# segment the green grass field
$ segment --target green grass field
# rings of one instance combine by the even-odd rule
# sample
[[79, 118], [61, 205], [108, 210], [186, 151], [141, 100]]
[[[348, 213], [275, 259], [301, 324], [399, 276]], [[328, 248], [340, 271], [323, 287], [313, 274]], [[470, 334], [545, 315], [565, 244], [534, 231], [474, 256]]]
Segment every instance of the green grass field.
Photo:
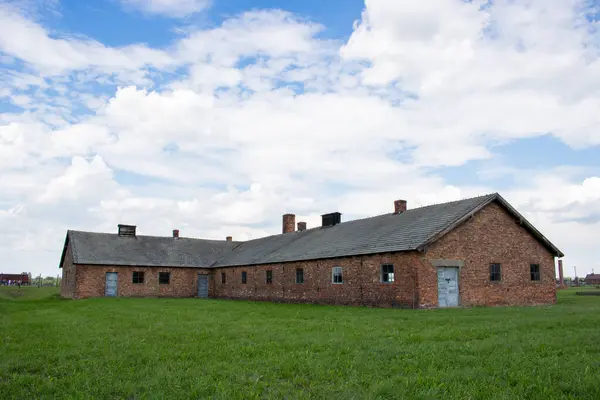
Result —
[[46, 286], [39, 288], [34, 286], [30, 287], [24, 286], [20, 288], [13, 286], [8, 287], [4, 286], [0, 286], [0, 300], [30, 301], [33, 300], [47, 300], [52, 297], [59, 298], [59, 288], [51, 286]]
[[15, 289], [1, 287], [0, 295], [0, 398], [161, 399], [205, 398], [238, 399], [268, 398], [371, 399], [417, 398], [428, 399], [548, 399], [553, 398], [600, 399], [600, 296], [574, 296], [575, 290], [561, 291], [556, 306], [524, 308], [479, 308], [423, 311], [260, 303], [221, 300], [104, 298], [74, 301], [59, 299], [52, 288], [24, 288], [20, 296], [9, 292]]

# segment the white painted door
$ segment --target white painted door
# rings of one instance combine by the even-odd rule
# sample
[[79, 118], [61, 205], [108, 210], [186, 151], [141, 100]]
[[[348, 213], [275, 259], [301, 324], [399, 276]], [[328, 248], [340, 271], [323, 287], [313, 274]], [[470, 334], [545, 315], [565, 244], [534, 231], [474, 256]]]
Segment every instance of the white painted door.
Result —
[[118, 274], [115, 272], [107, 272], [106, 275], [105, 292], [105, 296], [107, 296], [112, 297], [117, 296], [118, 280]]
[[455, 307], [459, 305], [458, 270], [458, 268], [450, 267], [438, 267], [438, 291], [439, 307]]

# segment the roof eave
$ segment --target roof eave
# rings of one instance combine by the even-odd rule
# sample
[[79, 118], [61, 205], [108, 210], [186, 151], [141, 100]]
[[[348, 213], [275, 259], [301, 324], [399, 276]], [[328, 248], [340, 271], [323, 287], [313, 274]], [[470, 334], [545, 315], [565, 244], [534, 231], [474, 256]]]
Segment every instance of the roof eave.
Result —
[[124, 263], [106, 262], [90, 262], [83, 260], [84, 261], [73, 262], [73, 264], [77, 265], [95, 267], [100, 267], [105, 266], [110, 267], [149, 268], [184, 268], [205, 269], [209, 269], [213, 267], [209, 266], [187, 265], [176, 265], [158, 264], [152, 265], [132, 262], [130, 263], [122, 262]]
[[61, 269], [63, 265], [66, 254], [67, 249], [69, 244], [69, 230], [67, 230], [67, 233], [65, 237], [65, 240], [62, 253], [61, 252], [61, 257], [59, 265], [59, 269]]
[[497, 193], [496, 194], [480, 204], [462, 217], [452, 223], [447, 227], [432, 236], [416, 248], [421, 252], [426, 251], [429, 246], [443, 237], [471, 218], [471, 217], [496, 199]]
[[528, 230], [550, 250], [558, 257], [564, 257], [564, 253], [560, 250], [549, 240], [532, 224], [522, 215], [505, 200], [501, 195], [497, 194], [496, 196], [498, 201], [510, 212], [518, 219], [520, 224], [525, 226]]

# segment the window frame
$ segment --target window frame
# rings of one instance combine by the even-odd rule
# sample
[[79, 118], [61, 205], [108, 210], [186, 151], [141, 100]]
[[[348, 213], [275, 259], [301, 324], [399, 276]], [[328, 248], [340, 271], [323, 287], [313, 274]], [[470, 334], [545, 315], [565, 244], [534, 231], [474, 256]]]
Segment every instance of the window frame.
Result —
[[[540, 264], [536, 263], [531, 263], [530, 266], [530, 280], [533, 282], [540, 282], [541, 280], [541, 269]], [[538, 270], [534, 271], [534, 266]], [[537, 279], [534, 278], [538, 277], [537, 278]]]
[[222, 285], [226, 284], [226, 274], [225, 272], [221, 272], [221, 283]]
[[[332, 284], [342, 284], [344, 283], [343, 274], [343, 267], [339, 266], [335, 266], [337, 267], [332, 267], [332, 281], [331, 279]], [[336, 276], [337, 276], [339, 275], [340, 279], [340, 281], [338, 282], [336, 282]], [[338, 274], [335, 272], [339, 270], [339, 274]]]
[[[304, 284], [304, 269], [302, 268], [296, 268], [295, 281], [296, 284]], [[299, 275], [301, 278], [299, 281]], [[300, 275], [299, 274], [300, 272]]]
[[145, 282], [145, 276], [144, 271], [132, 271], [132, 284], [144, 284]]
[[[393, 284], [395, 281], [395, 268], [394, 264], [388, 263], [386, 264], [382, 264], [380, 267], [380, 283], [387, 284]], [[387, 272], [384, 270], [388, 267], [391, 267], [391, 272]], [[387, 274], [387, 280], [383, 279]], [[391, 275], [391, 280], [390, 277], [390, 273]]]
[[265, 273], [265, 283], [268, 284], [272, 284], [273, 282], [273, 270], [266, 270]]
[[[160, 286], [161, 285], [169, 285], [170, 283], [170, 272], [159, 272], [158, 281]], [[166, 274], [166, 276], [167, 278], [165, 283], [162, 279]]]
[[[493, 283], [497, 283], [502, 282], [502, 270], [501, 263], [491, 263], [489, 267], [489, 281]], [[495, 266], [497, 266], [497, 271], [494, 270]]]
[[241, 283], [243, 284], [247, 284], [247, 273], [246, 271], [242, 271], [241, 274]]

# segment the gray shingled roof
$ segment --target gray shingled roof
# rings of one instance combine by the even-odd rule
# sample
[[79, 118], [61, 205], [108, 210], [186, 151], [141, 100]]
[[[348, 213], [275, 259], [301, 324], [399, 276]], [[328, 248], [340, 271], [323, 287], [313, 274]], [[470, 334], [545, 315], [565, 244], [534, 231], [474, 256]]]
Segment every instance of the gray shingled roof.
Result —
[[243, 242], [230, 253], [217, 262], [216, 266], [250, 265], [255, 264], [285, 262], [397, 251], [406, 251], [415, 250], [433, 236], [488, 200], [492, 195], [412, 209], [398, 214], [386, 214], [368, 218], [350, 221], [329, 227], [319, 227], [300, 232], [281, 234]]
[[331, 227], [319, 227], [300, 232], [285, 233], [243, 242], [233, 242], [180, 238], [140, 236], [133, 238], [109, 234], [69, 231], [68, 235], [73, 247], [75, 263], [88, 264], [219, 267], [250, 265], [307, 260], [389, 252], [420, 250], [454, 228], [471, 215], [490, 203], [497, 201], [540, 241], [560, 258], [564, 255], [498, 194], [494, 194], [413, 209], [397, 214], [388, 214], [345, 222]]
[[174, 267], [191, 267], [210, 266], [240, 243], [234, 242], [196, 239], [180, 237], [181, 238], [147, 236], [123, 237], [115, 234], [86, 232], [70, 230], [67, 235], [73, 252], [74, 263], [79, 264], [114, 265], [149, 266]]

